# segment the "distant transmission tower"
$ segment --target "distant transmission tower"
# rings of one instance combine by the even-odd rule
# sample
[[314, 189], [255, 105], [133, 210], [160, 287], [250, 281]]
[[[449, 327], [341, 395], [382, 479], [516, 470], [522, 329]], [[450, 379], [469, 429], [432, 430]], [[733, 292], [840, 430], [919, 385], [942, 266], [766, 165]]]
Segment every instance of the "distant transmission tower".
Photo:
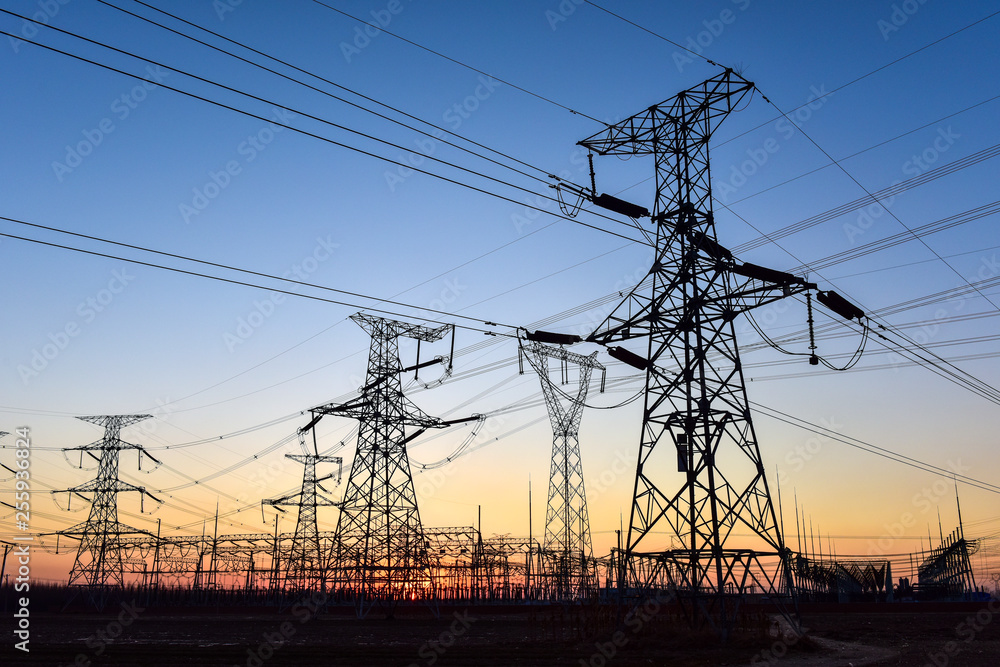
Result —
[[[314, 590], [326, 591], [326, 554], [322, 554], [317, 519], [317, 507], [324, 506], [328, 507], [340, 504], [316, 491], [323, 491], [322, 482], [334, 477], [334, 473], [318, 479], [316, 469], [318, 463], [342, 464], [342, 458], [318, 454], [313, 430], [313, 454], [285, 454], [286, 458], [302, 463], [304, 467], [301, 490], [297, 493], [274, 499], [267, 499], [262, 502], [281, 511], [282, 506], [298, 507], [297, 521], [291, 549], [287, 562], [285, 579], [287, 590], [291, 592]], [[305, 452], [304, 434], [316, 424], [315, 420], [298, 432], [300, 443]], [[340, 484], [341, 472], [339, 467], [335, 481]]]
[[98, 475], [93, 481], [71, 488], [52, 493], [64, 492], [88, 499], [84, 494], [92, 494], [90, 511], [87, 521], [59, 533], [80, 540], [77, 554], [69, 576], [68, 586], [86, 587], [92, 603], [101, 609], [112, 589], [121, 589], [124, 585], [123, 571], [126, 563], [121, 539], [123, 535], [144, 533], [118, 521], [117, 514], [117, 494], [124, 492], [139, 492], [141, 502], [146, 495], [159, 503], [158, 499], [141, 487], [119, 480], [120, 451], [133, 449], [139, 453], [139, 469], [144, 454], [157, 464], [161, 463], [140, 446], [120, 440], [121, 429], [151, 417], [151, 415], [110, 415], [79, 417], [79, 419], [105, 427], [104, 439], [89, 445], [65, 449], [66, 452], [78, 451], [95, 459], [98, 463]]
[[[375, 605], [383, 607], [390, 616], [399, 600], [432, 598], [434, 593], [426, 542], [419, 514], [406, 444], [426, 429], [443, 427], [449, 423], [425, 414], [403, 396], [400, 374], [442, 359], [404, 369], [399, 358], [398, 339], [406, 336], [420, 342], [439, 341], [451, 329], [451, 325], [432, 328], [355, 313], [351, 318], [372, 337], [366, 382], [358, 399], [343, 405], [333, 404], [312, 409], [315, 414], [351, 417], [360, 420], [357, 449], [345, 489], [333, 550], [331, 568], [341, 590], [354, 597], [359, 615], [363, 615]], [[418, 427], [418, 431], [408, 436], [404, 433], [407, 426]]]
[[[742, 602], [755, 599], [794, 602], [787, 550], [782, 540], [751, 418], [733, 321], [740, 313], [816, 287], [795, 276], [750, 264], [740, 264], [716, 241], [709, 162], [709, 142], [716, 127], [755, 86], [728, 69], [721, 74], [579, 142], [600, 155], [652, 155], [655, 163], [656, 197], [651, 218], [655, 227], [655, 260], [651, 270], [652, 294], [633, 290], [587, 340], [607, 344], [642, 337], [649, 341], [645, 357], [622, 348], [609, 347], [611, 355], [646, 372], [645, 404], [625, 558], [631, 585], [642, 589], [671, 589], [693, 625], [710, 625], [725, 637], [735, 622]], [[596, 196], [596, 188], [591, 195], [594, 203], [635, 218], [650, 215], [645, 209], [606, 195]], [[660, 536], [665, 533], [677, 536], [679, 548]]]
[[[605, 368], [595, 359], [598, 352], [585, 356], [535, 341], [522, 346], [525, 356], [539, 377], [546, 403], [553, 433], [545, 529], [542, 553], [551, 571], [549, 575], [558, 598], [583, 597], [595, 589], [597, 582], [596, 562], [592, 558], [592, 547], [579, 437], [580, 424], [593, 370]], [[566, 393], [550, 378], [549, 358], [559, 360], [562, 384], [568, 383], [568, 363], [579, 367], [579, 384], [575, 391]]]

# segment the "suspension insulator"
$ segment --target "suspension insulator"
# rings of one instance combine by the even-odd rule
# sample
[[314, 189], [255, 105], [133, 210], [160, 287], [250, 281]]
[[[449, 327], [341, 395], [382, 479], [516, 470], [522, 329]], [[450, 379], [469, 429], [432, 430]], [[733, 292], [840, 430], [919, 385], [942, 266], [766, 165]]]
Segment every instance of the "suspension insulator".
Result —
[[694, 247], [698, 248], [714, 259], [720, 261], [728, 261], [732, 259], [732, 252], [720, 244], [714, 239], [702, 232], [698, 233], [692, 235], [691, 242]]
[[559, 345], [570, 345], [581, 342], [582, 338], [576, 335], [542, 331], [541, 329], [534, 332], [526, 332], [525, 337], [530, 341]]
[[622, 347], [608, 347], [608, 353], [615, 359], [640, 370], [645, 371], [649, 366], [648, 360]]
[[733, 271], [738, 274], [750, 278], [782, 285], [786, 285], [796, 283], [805, 283], [804, 279], [788, 273], [749, 263], [744, 264], [733, 267]]
[[593, 203], [601, 207], [626, 216], [632, 218], [648, 217], [650, 214], [647, 208], [620, 199], [606, 194], [602, 194], [592, 199]]
[[817, 300], [835, 313], [848, 320], [856, 319], [861, 320], [864, 316], [864, 312], [859, 308], [834, 291], [830, 290], [825, 292], [817, 291]]

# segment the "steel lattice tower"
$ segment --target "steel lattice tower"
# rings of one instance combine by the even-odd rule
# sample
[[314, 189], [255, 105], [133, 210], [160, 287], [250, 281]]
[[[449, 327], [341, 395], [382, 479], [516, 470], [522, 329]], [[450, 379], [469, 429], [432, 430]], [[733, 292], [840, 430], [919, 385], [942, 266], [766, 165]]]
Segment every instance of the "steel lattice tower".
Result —
[[[314, 440], [314, 452], [310, 454], [286, 454], [285, 457], [303, 464], [302, 486], [299, 493], [263, 501], [279, 510], [283, 506], [298, 507], [297, 521], [286, 569], [286, 587], [293, 592], [326, 589], [326, 555], [322, 552], [317, 520], [317, 507], [337, 506], [337, 502], [318, 493], [317, 489], [325, 490], [320, 484], [334, 475], [329, 475], [321, 479], [317, 477], [316, 469], [317, 463], [330, 463], [341, 464], [341, 457], [319, 455], [315, 448]], [[303, 438], [304, 430], [298, 432], [301, 448], [306, 449]], [[339, 470], [336, 477], [339, 484], [340, 476]]]
[[[549, 562], [556, 592], [559, 598], [584, 597], [597, 586], [596, 564], [592, 558], [592, 547], [579, 437], [580, 424], [593, 370], [605, 368], [596, 360], [597, 351], [587, 357], [564, 349], [533, 342], [522, 346], [525, 356], [539, 377], [553, 432], [544, 540], [541, 553]], [[572, 363], [579, 367], [579, 386], [575, 392], [568, 394], [555, 385], [550, 375], [549, 358], [558, 360], [565, 365]]]
[[122, 429], [152, 416], [142, 415], [85, 416], [78, 419], [105, 427], [103, 440], [85, 446], [63, 450], [84, 452], [99, 462], [97, 478], [85, 484], [53, 493], [65, 492], [78, 495], [92, 494], [90, 511], [87, 521], [59, 533], [80, 540], [76, 558], [70, 572], [68, 586], [87, 587], [92, 602], [99, 608], [103, 607], [110, 590], [124, 587], [123, 568], [125, 561], [121, 539], [123, 535], [145, 533], [118, 521], [117, 512], [117, 494], [124, 492], [139, 492], [140, 498], [147, 496], [161, 502], [143, 488], [118, 479], [120, 454], [124, 450], [136, 450], [139, 454], [139, 468], [143, 454], [159, 464], [142, 446], [121, 441], [120, 434]]
[[[727, 71], [578, 143], [601, 155], [653, 155], [655, 163], [656, 196], [652, 219], [656, 231], [651, 295], [634, 290], [588, 339], [605, 344], [644, 336], [648, 341], [647, 356], [639, 366], [646, 369], [645, 404], [625, 558], [629, 584], [641, 589], [670, 588], [694, 625], [711, 624], [724, 638], [735, 622], [740, 603], [752, 593], [767, 594], [771, 600], [793, 601], [788, 556], [781, 536], [751, 418], [733, 321], [740, 313], [814, 286], [788, 274], [734, 261], [731, 254], [715, 240], [708, 144], [716, 127], [754, 87], [728, 68]], [[680, 543], [666, 542], [655, 534], [668, 530]], [[734, 538], [734, 532], [750, 532], [751, 539]]]
[[432, 598], [434, 593], [426, 542], [421, 523], [406, 445], [416, 434], [405, 436], [405, 427], [434, 428], [446, 426], [441, 420], [427, 415], [403, 396], [400, 376], [403, 371], [398, 352], [398, 338], [405, 337], [427, 342], [440, 340], [451, 328], [451, 324], [433, 328], [360, 314], [351, 316], [371, 337], [367, 377], [359, 398], [347, 404], [316, 407], [313, 413], [352, 417], [360, 421], [357, 448], [343, 497], [331, 560], [331, 569], [339, 587], [355, 599], [359, 615], [364, 615], [374, 605], [383, 606], [390, 616], [398, 600]]

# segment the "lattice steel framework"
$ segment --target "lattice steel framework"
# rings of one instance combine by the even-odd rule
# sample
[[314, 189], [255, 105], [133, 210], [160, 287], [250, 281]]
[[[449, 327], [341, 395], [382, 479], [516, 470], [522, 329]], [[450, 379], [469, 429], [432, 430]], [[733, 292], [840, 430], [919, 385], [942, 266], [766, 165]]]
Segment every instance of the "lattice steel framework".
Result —
[[[333, 474], [318, 479], [316, 469], [318, 463], [342, 464], [342, 458], [319, 454], [314, 441], [313, 453], [301, 454], [285, 454], [286, 458], [303, 464], [303, 474], [301, 490], [296, 494], [266, 500], [262, 502], [279, 509], [283, 506], [297, 507], [298, 511], [295, 532], [286, 564], [285, 585], [287, 590], [293, 592], [309, 590], [326, 591], [326, 574], [328, 554], [322, 549], [317, 520], [317, 507], [333, 507], [340, 504], [316, 490], [326, 491], [320, 484], [327, 479], [332, 478]], [[304, 443], [304, 431], [300, 430], [298, 434], [303, 451], [307, 449]], [[335, 481], [340, 482], [339, 468]]]
[[[666, 578], [693, 625], [710, 624], [724, 637], [736, 621], [740, 601], [755, 592], [792, 600], [788, 554], [778, 527], [751, 418], [733, 322], [738, 314], [805, 289], [805, 281], [779, 272], [752, 271], [733, 262], [732, 255], [717, 242], [712, 206], [709, 142], [716, 127], [753, 90], [753, 84], [729, 70], [578, 143], [601, 155], [652, 155], [655, 161], [656, 197], [651, 217], [656, 232], [651, 294], [634, 289], [588, 339], [605, 344], [641, 337], [648, 339], [645, 404], [625, 558], [631, 585], [645, 590]], [[668, 529], [679, 540], [680, 548], [659, 536]], [[739, 531], [749, 531], [753, 539], [733, 538]]]
[[105, 427], [103, 439], [89, 445], [63, 450], [82, 452], [98, 461], [98, 474], [93, 481], [54, 493], [66, 492], [88, 499], [84, 494], [92, 494], [88, 520], [59, 533], [80, 540], [77, 552], [69, 577], [68, 586], [86, 587], [92, 603], [101, 609], [111, 590], [124, 587], [123, 571], [128, 560], [123, 544], [122, 536], [146, 533], [117, 521], [117, 494], [125, 492], [138, 492], [141, 498], [148, 496], [160, 502], [142, 487], [122, 481], [118, 478], [120, 454], [125, 449], [138, 451], [140, 469], [143, 454], [159, 464], [142, 446], [122, 441], [119, 435], [122, 429], [151, 417], [151, 415], [115, 415], [79, 417], [79, 419]]
[[364, 615], [373, 606], [382, 606], [390, 615], [399, 599], [431, 599], [434, 593], [426, 542], [422, 527], [405, 443], [417, 435], [406, 436], [404, 427], [437, 428], [445, 425], [441, 420], [425, 414], [403, 395], [400, 376], [403, 371], [398, 350], [398, 338], [406, 337], [425, 342], [440, 340], [451, 329], [450, 325], [433, 328], [356, 313], [351, 318], [372, 337], [366, 381], [358, 399], [349, 403], [315, 408], [313, 413], [352, 417], [360, 421], [356, 452], [345, 488], [331, 561], [331, 571], [339, 589], [354, 597], [359, 615]]
[[964, 538], [964, 529], [960, 526], [945, 538], [938, 547], [928, 553], [918, 568], [918, 585], [930, 596], [947, 596], [956, 598], [967, 595], [976, 590], [974, 575], [970, 557], [979, 551], [979, 541], [969, 541]]
[[[561, 348], [533, 342], [522, 346], [525, 356], [539, 377], [549, 416], [553, 434], [544, 539], [542, 547], [543, 564], [550, 579], [548, 583], [559, 598], [584, 597], [598, 585], [596, 563], [592, 557], [592, 546], [579, 437], [580, 424], [593, 370], [605, 368], [596, 359], [597, 351], [587, 357]], [[567, 393], [554, 383], [550, 375], [549, 359], [556, 359], [564, 365], [575, 364], [579, 369], [579, 382], [575, 392]]]

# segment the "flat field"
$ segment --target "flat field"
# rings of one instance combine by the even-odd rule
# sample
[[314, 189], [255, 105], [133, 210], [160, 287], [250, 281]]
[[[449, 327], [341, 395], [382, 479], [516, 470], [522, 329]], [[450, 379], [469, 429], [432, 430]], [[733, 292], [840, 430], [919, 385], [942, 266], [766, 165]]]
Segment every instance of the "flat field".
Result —
[[[557, 665], [589, 667], [763, 665], [782, 667], [820, 667], [877, 665], [997, 667], [1000, 661], [1000, 603], [950, 605], [883, 605], [879, 608], [824, 607], [802, 610], [803, 639], [783, 638], [765, 616], [753, 629], [722, 643], [710, 631], [692, 633], [665, 609], [651, 609], [616, 625], [612, 608], [568, 613], [555, 609], [442, 608], [437, 619], [425, 610], [402, 611], [395, 619], [375, 618], [358, 619], [351, 614], [314, 614], [307, 609], [237, 611], [144, 609], [127, 605], [103, 612], [32, 613], [28, 654], [13, 648], [17, 638], [6, 631], [0, 665], [133, 665], [150, 667], [218, 665], [256, 667], [267, 665], [436, 666], [463, 665], [482, 667], [518, 665]], [[10, 628], [11, 614], [7, 612], [4, 626]]]

